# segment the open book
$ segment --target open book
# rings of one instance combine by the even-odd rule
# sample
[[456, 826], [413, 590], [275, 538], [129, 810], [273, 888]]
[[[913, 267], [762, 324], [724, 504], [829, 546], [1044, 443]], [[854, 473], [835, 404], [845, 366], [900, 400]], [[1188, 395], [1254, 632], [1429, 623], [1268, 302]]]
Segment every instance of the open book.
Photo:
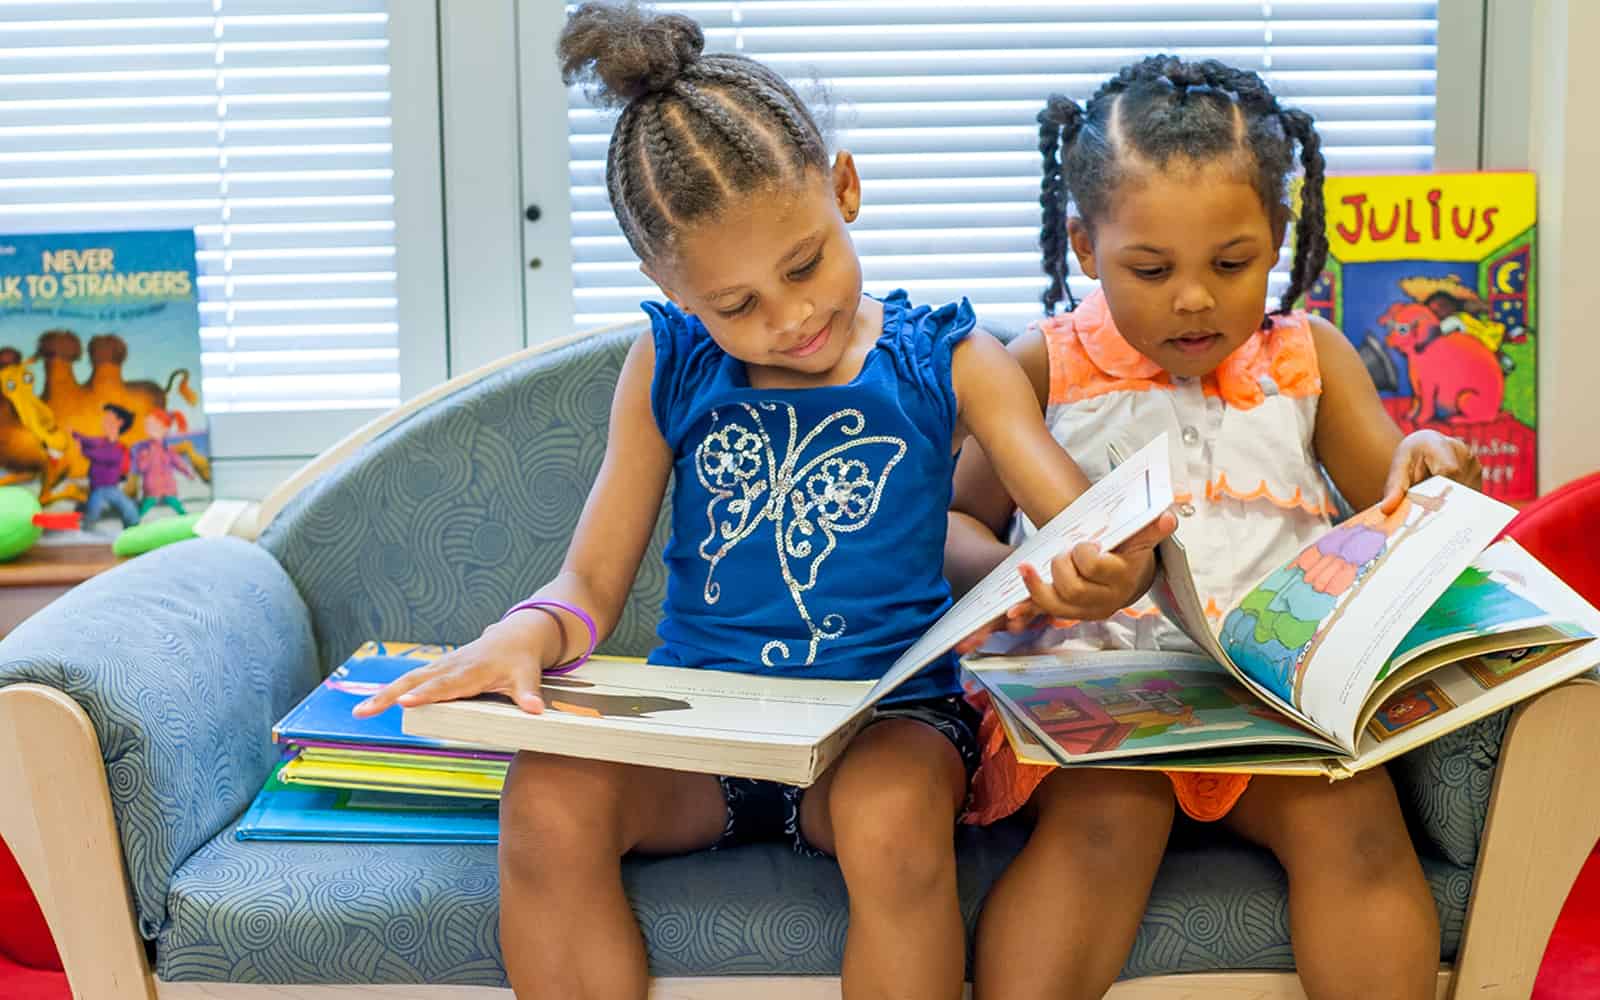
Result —
[[1051, 558], [1085, 540], [1111, 549], [1159, 517], [1173, 502], [1166, 440], [1163, 435], [1086, 491], [954, 605], [876, 681], [810, 680], [664, 666], [596, 657], [572, 673], [543, 679], [548, 712], [531, 716], [506, 699], [493, 695], [403, 709], [402, 728], [413, 736], [807, 785], [821, 775], [873, 713], [876, 704], [962, 639], [1028, 596], [1016, 567], [1027, 560], [1048, 580]]
[[968, 676], [990, 694], [1020, 759], [1035, 763], [1350, 776], [1600, 665], [1600, 614], [1512, 540], [1491, 543], [1514, 515], [1513, 509], [1458, 484], [1436, 478], [1416, 486], [1393, 515], [1372, 508], [1335, 527], [1256, 585], [1214, 625], [1205, 614], [1181, 545], [1173, 537], [1160, 547], [1162, 569], [1151, 596], [1207, 655], [1163, 652], [1093, 652], [967, 657]]

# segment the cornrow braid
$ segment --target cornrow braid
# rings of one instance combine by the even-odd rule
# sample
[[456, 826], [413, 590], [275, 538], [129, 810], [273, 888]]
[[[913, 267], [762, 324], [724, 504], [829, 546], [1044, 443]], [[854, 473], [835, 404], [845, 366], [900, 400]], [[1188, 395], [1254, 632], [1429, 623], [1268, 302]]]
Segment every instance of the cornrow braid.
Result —
[[[1160, 169], [1175, 158], [1201, 163], [1232, 156], [1240, 161], [1270, 217], [1286, 222], [1288, 183], [1295, 166], [1294, 148], [1298, 145], [1305, 179], [1291, 280], [1277, 311], [1286, 313], [1319, 275], [1326, 259], [1325, 208], [1322, 196], [1324, 163], [1312, 118], [1305, 111], [1283, 108], [1259, 75], [1211, 60], [1189, 62], [1170, 55], [1155, 55], [1125, 67], [1101, 86], [1085, 104], [1077, 131], [1062, 138], [1059, 172], [1079, 216], [1092, 232], [1096, 218], [1102, 218], [1122, 177], [1129, 154]], [[1045, 266], [1053, 290], [1059, 281], [1064, 287], [1067, 268], [1065, 245]], [[1045, 152], [1044, 184], [1051, 183], [1051, 155], [1045, 150], [1044, 117], [1041, 113], [1041, 152]], [[1057, 246], [1041, 234], [1041, 247], [1047, 255]], [[1047, 312], [1055, 304], [1046, 292]]]
[[1083, 120], [1083, 112], [1076, 103], [1061, 95], [1052, 95], [1036, 119], [1039, 125], [1039, 149], [1043, 162], [1040, 199], [1041, 211], [1040, 245], [1043, 267], [1049, 282], [1042, 299], [1046, 315], [1053, 314], [1056, 306], [1065, 298], [1069, 309], [1076, 309], [1076, 302], [1069, 285], [1067, 269], [1067, 193], [1058, 152], [1074, 140]]
[[670, 248], [678, 231], [716, 214], [730, 197], [801, 182], [809, 170], [828, 170], [827, 145], [812, 115], [792, 88], [770, 69], [743, 56], [724, 54], [703, 55], [704, 33], [692, 19], [679, 15], [654, 15], [642, 11], [634, 0], [620, 4], [588, 0], [568, 18], [558, 46], [565, 83], [585, 83], [598, 103], [622, 106], [607, 152], [607, 192], [622, 231], [635, 253], [648, 263]]
[[1328, 244], [1326, 232], [1324, 192], [1325, 161], [1320, 149], [1320, 139], [1310, 115], [1298, 109], [1286, 109], [1281, 113], [1285, 133], [1300, 145], [1302, 166], [1304, 177], [1301, 189], [1301, 208], [1296, 222], [1294, 254], [1291, 267], [1291, 280], [1282, 297], [1279, 311], [1286, 313], [1315, 282], [1321, 274], [1326, 263]]
[[738, 102], [760, 119], [764, 118], [781, 133], [779, 144], [785, 147], [795, 168], [827, 165], [827, 148], [820, 129], [810, 111], [783, 79], [764, 65], [742, 57], [713, 55], [702, 60], [700, 71], [704, 78], [724, 85], [724, 94]]

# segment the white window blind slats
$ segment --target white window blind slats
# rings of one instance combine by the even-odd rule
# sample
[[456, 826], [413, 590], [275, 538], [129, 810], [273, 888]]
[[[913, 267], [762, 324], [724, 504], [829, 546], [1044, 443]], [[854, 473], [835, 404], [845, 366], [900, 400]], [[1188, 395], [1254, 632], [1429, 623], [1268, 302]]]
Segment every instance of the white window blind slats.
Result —
[[212, 414], [381, 407], [399, 402], [399, 362], [387, 0], [58, 0], [0, 6], [0, 231], [41, 232], [62, 229], [193, 228], [197, 234], [204, 396]]
[[[864, 184], [863, 211], [852, 230], [870, 292], [903, 285], [917, 299], [935, 303], [966, 294], [985, 316], [1022, 322], [1040, 314], [1037, 130], [1032, 121], [1046, 94], [1059, 91], [1082, 100], [1122, 66], [1154, 51], [1221, 60], [1262, 73], [1279, 97], [1316, 116], [1330, 171], [1405, 171], [1431, 168], [1434, 151], [1437, 3], [1427, 0], [1046, 0], [976, 4], [964, 0], [680, 0], [655, 7], [690, 14], [706, 28], [708, 51], [735, 51], [761, 59], [808, 91], [807, 81], [819, 80], [834, 103], [832, 141], [855, 154]], [[569, 95], [575, 317], [580, 328], [637, 316], [637, 301], [660, 295], [642, 275], [613, 218], [604, 188], [604, 158], [614, 114], [593, 107], [576, 87]], [[1091, 284], [1075, 278], [1074, 291], [1086, 292]]]

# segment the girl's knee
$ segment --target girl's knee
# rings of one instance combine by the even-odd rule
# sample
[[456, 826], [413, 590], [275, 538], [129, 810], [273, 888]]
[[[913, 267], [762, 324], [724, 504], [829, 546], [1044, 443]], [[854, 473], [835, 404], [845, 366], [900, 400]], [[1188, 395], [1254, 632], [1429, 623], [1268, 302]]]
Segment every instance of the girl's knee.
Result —
[[626, 773], [620, 765], [582, 759], [519, 752], [508, 772], [500, 806], [500, 838], [502, 856], [521, 864], [544, 864], [547, 860], [603, 850], [620, 852]]
[[1336, 872], [1352, 884], [1373, 886], [1398, 883], [1402, 879], [1413, 877], [1420, 871], [1419, 861], [1404, 822], [1389, 822], [1377, 817], [1353, 819], [1336, 827], [1325, 829], [1320, 836], [1306, 843], [1299, 849], [1279, 853], [1280, 859], [1292, 877], [1297, 870], [1311, 866]]
[[1331, 785], [1306, 786], [1301, 794], [1278, 799], [1280, 807], [1267, 815], [1268, 835], [1263, 838], [1292, 877], [1298, 872], [1329, 870], [1356, 884], [1390, 883], [1421, 871], [1411, 836], [1386, 773], [1380, 770]]
[[852, 893], [874, 888], [882, 892], [916, 894], [933, 887], [955, 870], [954, 836], [957, 804], [951, 790], [938, 780], [924, 775], [922, 779], [886, 780], [869, 790], [856, 786], [834, 787], [829, 801], [834, 849]]
[[1147, 850], [1152, 843], [1163, 845], [1171, 828], [1176, 805], [1169, 780], [1160, 773], [1130, 771], [1061, 769], [1044, 782], [1033, 797], [1038, 816], [1034, 836], [1057, 837], [1079, 849], [1109, 855]]

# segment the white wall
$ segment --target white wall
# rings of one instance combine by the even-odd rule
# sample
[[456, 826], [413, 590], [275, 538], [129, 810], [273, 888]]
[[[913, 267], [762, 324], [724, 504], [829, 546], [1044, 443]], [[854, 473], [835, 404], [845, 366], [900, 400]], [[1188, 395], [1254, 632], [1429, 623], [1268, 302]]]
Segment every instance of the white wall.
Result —
[[1538, 307], [1539, 311], [1539, 485], [1542, 493], [1600, 467], [1600, 338], [1589, 325], [1600, 316], [1600, 187], [1594, 174], [1600, 167], [1600, 79], [1586, 63], [1600, 55], [1600, 3], [1595, 0], [1488, 0], [1483, 157], [1485, 169], [1534, 169], [1539, 179]]

